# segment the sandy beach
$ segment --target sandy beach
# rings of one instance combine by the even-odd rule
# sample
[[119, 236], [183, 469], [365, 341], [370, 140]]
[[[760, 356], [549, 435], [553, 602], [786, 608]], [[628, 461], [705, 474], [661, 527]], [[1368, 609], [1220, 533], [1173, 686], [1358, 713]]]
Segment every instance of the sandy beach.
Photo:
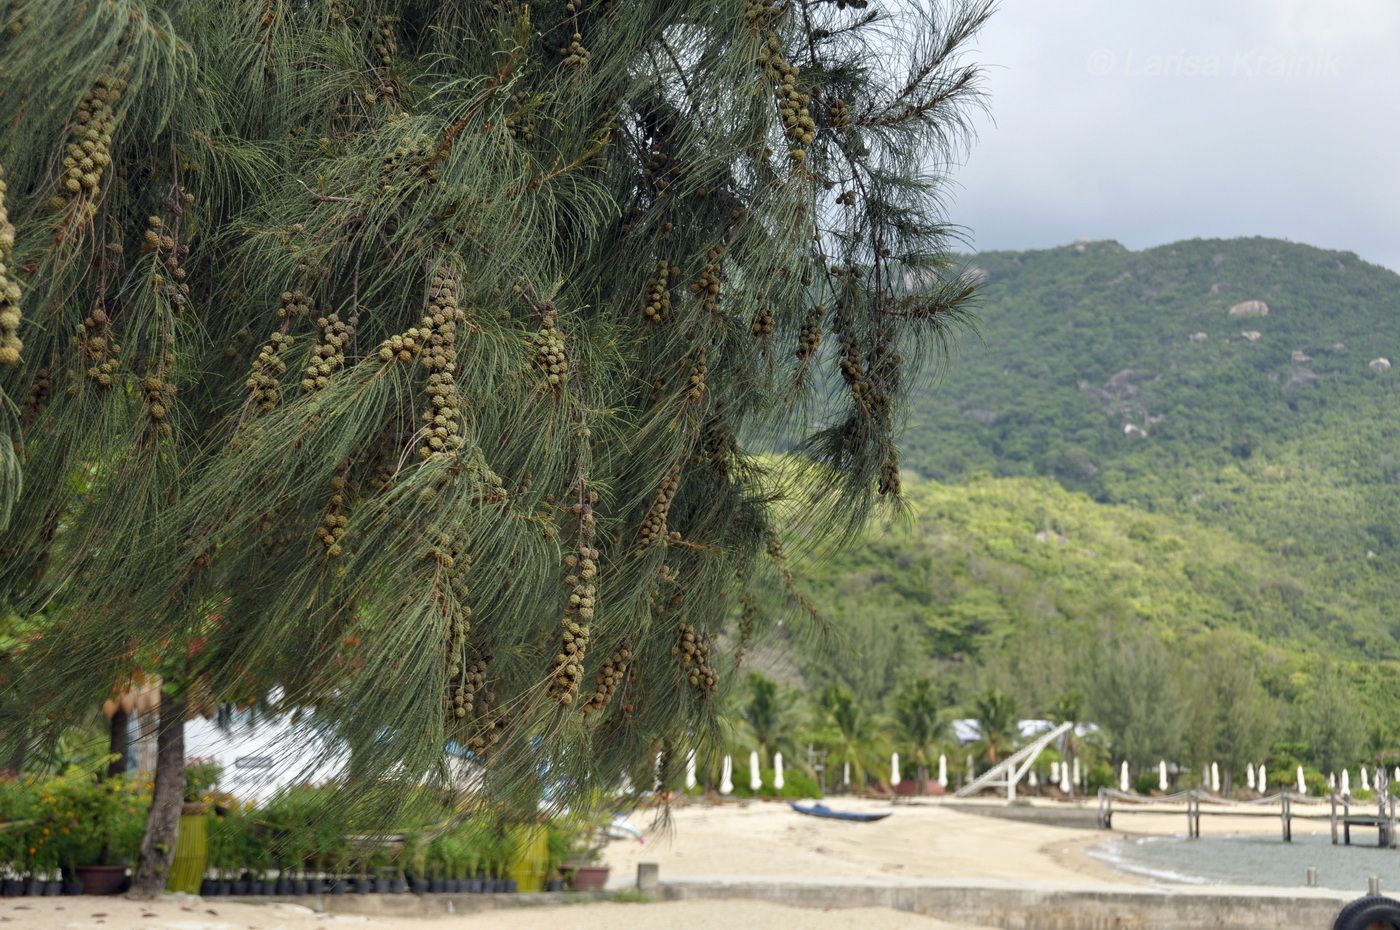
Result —
[[864, 930], [873, 926], [889, 930], [976, 930], [959, 925], [886, 909], [868, 908], [821, 910], [792, 908], [759, 902], [596, 903], [550, 908], [527, 908], [431, 918], [374, 917], [322, 914], [297, 905], [273, 903], [262, 905], [192, 900], [144, 904], [123, 899], [83, 898], [64, 901], [0, 902], [0, 923], [13, 930], [64, 930], [101, 927], [113, 930], [397, 930], [408, 926], [416, 930], [534, 930], [538, 928], [568, 928], [572, 930], [609, 930], [623, 925], [635, 930], [669, 930], [680, 925], [692, 930], [733, 930], [737, 928], [788, 928], [799, 925], [808, 930]]
[[[632, 822], [645, 829], [645, 840], [615, 840], [604, 853], [612, 870], [611, 887], [624, 888], [634, 884], [637, 862], [657, 862], [663, 881], [839, 881], [900, 884], [953, 879], [986, 880], [1043, 884], [1098, 882], [1141, 884], [1146, 880], [1114, 869], [1085, 851], [1110, 836], [1099, 830], [1049, 826], [954, 810], [936, 803], [894, 805], [886, 801], [836, 799], [829, 803], [843, 810], [892, 811], [894, 815], [873, 824], [850, 823], [800, 816], [781, 803], [692, 804], [672, 809], [664, 822], [653, 822], [652, 812], [638, 811]], [[0, 925], [15, 930], [104, 927], [114, 930], [387, 930], [403, 926], [421, 930], [522, 930], [541, 926], [599, 930], [625, 924], [634, 930], [668, 930], [682, 924], [690, 930], [775, 930], [800, 925], [807, 930], [841, 930], [876, 927], [898, 930], [947, 930], [958, 925], [881, 908], [817, 910], [746, 901], [687, 901], [631, 903], [586, 903], [420, 918], [321, 914], [296, 905], [236, 903], [221, 899], [171, 898], [149, 906], [115, 897], [0, 900]], [[1183, 815], [1141, 814], [1122, 821], [1135, 834], [1171, 835], [1185, 832]], [[1278, 822], [1268, 818], [1213, 817], [1203, 829], [1210, 834], [1273, 832]], [[1326, 830], [1326, 824], [1299, 824], [1297, 830]]]

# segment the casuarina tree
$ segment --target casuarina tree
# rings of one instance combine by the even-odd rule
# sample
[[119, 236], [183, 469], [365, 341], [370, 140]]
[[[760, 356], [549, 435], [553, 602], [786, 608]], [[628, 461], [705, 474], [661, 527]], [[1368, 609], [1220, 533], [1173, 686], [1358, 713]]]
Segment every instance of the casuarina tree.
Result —
[[[280, 706], [309, 708], [361, 780], [445, 778], [444, 745], [472, 753], [489, 796], [531, 792], [545, 770], [557, 791], [584, 791], [645, 754], [703, 739], [727, 665], [717, 635], [744, 585], [791, 579], [774, 514], [785, 499], [812, 532], [854, 528], [874, 503], [899, 496], [898, 416], [919, 364], [940, 346], [973, 290], [955, 260], [938, 197], [979, 94], [977, 69], [962, 58], [989, 5], [838, 0], [547, 0], [105, 0], [89, 3], [0, 3], [0, 160], [7, 184], [0, 238], [0, 357], [5, 395], [0, 462], [4, 596], [17, 613], [45, 618], [19, 663], [37, 735], [140, 671], [159, 671], [167, 692], [158, 782], [178, 772], [182, 707], [279, 694]], [[175, 819], [152, 815], [140, 886], [157, 888]], [[793, 449], [801, 474], [754, 454]], [[180, 791], [157, 789], [157, 806], [178, 804]]]

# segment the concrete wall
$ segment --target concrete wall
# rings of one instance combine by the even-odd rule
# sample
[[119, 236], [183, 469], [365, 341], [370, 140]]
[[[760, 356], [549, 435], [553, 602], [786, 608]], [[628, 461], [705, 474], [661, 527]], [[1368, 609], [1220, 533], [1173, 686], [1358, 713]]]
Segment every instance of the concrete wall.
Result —
[[1342, 905], [1356, 896], [1323, 890], [1194, 888], [1132, 889], [1111, 886], [1045, 887], [958, 883], [907, 886], [762, 883], [665, 882], [661, 887], [663, 896], [672, 900], [703, 898], [749, 898], [793, 906], [819, 908], [877, 906], [926, 915], [948, 921], [1015, 930], [1270, 930], [1329, 930]]

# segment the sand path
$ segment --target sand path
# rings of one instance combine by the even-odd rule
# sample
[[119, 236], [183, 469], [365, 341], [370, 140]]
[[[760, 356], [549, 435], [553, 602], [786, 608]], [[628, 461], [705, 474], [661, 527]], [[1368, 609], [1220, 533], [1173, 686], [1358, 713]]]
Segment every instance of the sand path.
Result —
[[920, 916], [879, 908], [822, 910], [792, 908], [760, 902], [736, 901], [697, 901], [630, 904], [601, 903], [545, 908], [527, 908], [431, 918], [371, 917], [320, 914], [296, 905], [164, 900], [150, 905], [120, 899], [83, 898], [64, 901], [43, 898], [31, 903], [0, 900], [0, 925], [9, 930], [212, 930], [479, 930], [616, 930], [619, 926], [634, 930], [736, 930], [790, 930], [794, 927], [815, 930], [977, 930]]

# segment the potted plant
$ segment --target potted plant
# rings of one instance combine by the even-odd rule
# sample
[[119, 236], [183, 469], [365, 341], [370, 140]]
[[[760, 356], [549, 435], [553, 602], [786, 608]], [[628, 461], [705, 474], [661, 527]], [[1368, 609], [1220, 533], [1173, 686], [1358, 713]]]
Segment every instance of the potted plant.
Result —
[[601, 852], [607, 841], [607, 835], [600, 826], [590, 826], [586, 829], [580, 830], [575, 836], [567, 868], [571, 874], [572, 888], [576, 891], [597, 891], [604, 888], [610, 873], [610, 868], [601, 863]]
[[574, 841], [573, 831], [559, 821], [552, 821], [546, 825], [546, 857], [547, 855], [545, 890], [553, 892], [562, 891], [564, 887], [562, 869], [565, 861], [571, 853]]
[[145, 812], [149, 799], [145, 787], [123, 776], [111, 776], [99, 782], [90, 773], [72, 772], [48, 782], [41, 794], [41, 816], [34, 845], [38, 850], [49, 849], [48, 855], [85, 893], [98, 895], [113, 894], [120, 890], [126, 878], [128, 865], [135, 861], [144, 827]]

